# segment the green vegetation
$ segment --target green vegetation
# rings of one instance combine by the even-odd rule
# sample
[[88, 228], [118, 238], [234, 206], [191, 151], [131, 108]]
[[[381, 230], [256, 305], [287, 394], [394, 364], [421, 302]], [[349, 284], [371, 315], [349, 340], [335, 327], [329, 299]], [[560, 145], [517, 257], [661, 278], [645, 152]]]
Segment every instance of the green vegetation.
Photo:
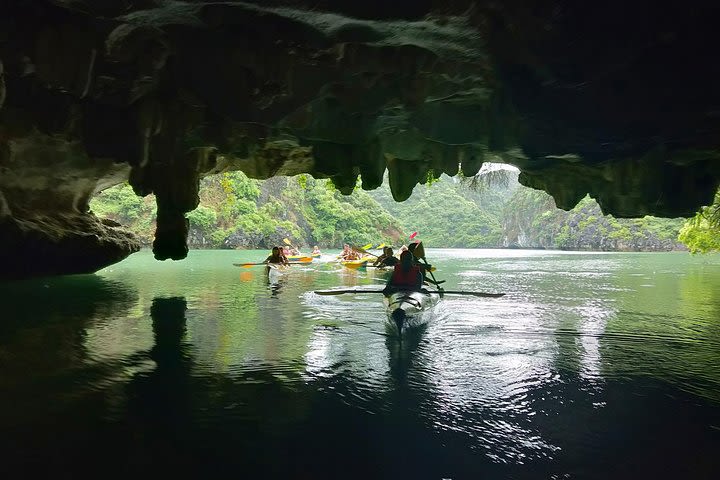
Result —
[[[189, 244], [196, 248], [266, 248], [283, 243], [285, 237], [300, 245], [318, 244], [327, 247], [340, 247], [343, 243], [362, 244], [373, 242], [393, 243], [405, 235], [396, 227], [397, 222], [365, 192], [359, 190], [350, 196], [342, 196], [328, 180], [317, 180], [305, 175], [294, 178], [277, 177], [264, 181], [250, 179], [240, 171], [204, 178], [201, 183], [199, 207], [187, 215], [190, 221]], [[138, 234], [144, 244], [152, 244], [156, 211], [152, 196], [145, 198], [136, 197], [129, 185], [125, 184], [107, 190], [97, 195], [91, 202], [91, 209], [100, 217], [106, 217], [119, 222]]]
[[[587, 197], [569, 212], [557, 209], [552, 198], [543, 192], [519, 186], [516, 172], [490, 186], [457, 177], [435, 177], [416, 187], [411, 198], [402, 203], [395, 203], [386, 184], [371, 193], [356, 188], [352, 195], [344, 196], [337, 191], [330, 180], [319, 180], [304, 174], [293, 178], [276, 177], [263, 181], [250, 179], [240, 171], [204, 178], [201, 183], [200, 206], [188, 215], [190, 222], [189, 245], [194, 248], [266, 248], [283, 243], [283, 238], [289, 238], [297, 245], [319, 245], [325, 248], [338, 248], [344, 243], [359, 245], [370, 243], [403, 244], [409, 232], [418, 231], [424, 243], [437, 247], [491, 248], [510, 247], [580, 250], [631, 251], [657, 251], [684, 248], [676, 239], [682, 227], [681, 239], [694, 251], [720, 249], [717, 232], [718, 224], [709, 220], [710, 206], [703, 216], [683, 226], [683, 220], [646, 217], [639, 219], [618, 219], [603, 215], [595, 201]], [[139, 198], [126, 183], [97, 194], [90, 206], [98, 216], [111, 218], [136, 232], [147, 246], [152, 243], [156, 210], [153, 197]]]
[[99, 193], [93, 198], [90, 206], [92, 211], [100, 218], [109, 218], [125, 226], [139, 236], [142, 240], [148, 244], [152, 242], [155, 228], [156, 206], [153, 196], [145, 197], [138, 197], [128, 184], [122, 184]]
[[691, 253], [705, 253], [713, 251], [720, 251], [720, 190], [715, 196], [713, 204], [702, 208], [693, 218], [688, 220], [682, 228], [680, 232], [679, 239], [687, 246]]
[[412, 196], [404, 202], [398, 203], [394, 201], [388, 188], [384, 186], [369, 194], [394, 217], [403, 231], [409, 232], [416, 231], [420, 232], [422, 240], [429, 245], [447, 247], [470, 248], [492, 248], [502, 245], [503, 230], [501, 220], [502, 207], [509, 197], [511, 189], [476, 191], [468, 188], [465, 184], [447, 176], [443, 176], [427, 184], [416, 186]]

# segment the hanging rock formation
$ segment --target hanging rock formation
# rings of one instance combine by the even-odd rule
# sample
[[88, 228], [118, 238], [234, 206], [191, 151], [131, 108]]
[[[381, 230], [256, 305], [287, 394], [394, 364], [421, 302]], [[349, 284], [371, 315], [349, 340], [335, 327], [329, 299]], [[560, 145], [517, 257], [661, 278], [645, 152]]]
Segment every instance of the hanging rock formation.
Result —
[[332, 180], [339, 190], [349, 194], [360, 176], [364, 189], [377, 188], [387, 167], [394, 199], [402, 201], [432, 173], [473, 175], [491, 155], [521, 168], [520, 182], [549, 192], [561, 208], [569, 209], [589, 192], [606, 212], [618, 216], [687, 216], [711, 201], [720, 179], [720, 114], [719, 63], [715, 61], [717, 12], [714, 6], [691, 1], [668, 6], [655, 2], [468, 1], [356, 2], [285, 0], [242, 2], [155, 0], [10, 0], [0, 4], [0, 253], [5, 276], [94, 271], [138, 250], [138, 243], [118, 226], [100, 223], [88, 209], [89, 198], [97, 191], [128, 179], [138, 195], [156, 194], [158, 219], [154, 251], [157, 259], [185, 258], [188, 226], [185, 214], [197, 206], [200, 177], [237, 168], [256, 178], [305, 173]]

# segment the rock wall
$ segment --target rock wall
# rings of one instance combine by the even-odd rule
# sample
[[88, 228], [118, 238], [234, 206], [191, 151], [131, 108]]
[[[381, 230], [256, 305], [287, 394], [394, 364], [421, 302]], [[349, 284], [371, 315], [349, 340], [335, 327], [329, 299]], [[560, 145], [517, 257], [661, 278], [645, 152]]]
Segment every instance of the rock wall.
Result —
[[[7, 241], [0, 261], [7, 262], [31, 231], [71, 269], [73, 252], [55, 248], [52, 230], [77, 218], [77, 225], [95, 225], [101, 234], [95, 246], [114, 246], [82, 271], [97, 269], [134, 251], [136, 244], [116, 227], [103, 228], [87, 211], [87, 198], [97, 191], [128, 178], [138, 195], [156, 194], [159, 218], [154, 246], [156, 259], [181, 259], [187, 254], [187, 213], [196, 207], [200, 177], [237, 168], [258, 179], [307, 172], [318, 178], [330, 178], [341, 191], [350, 192], [360, 174], [365, 190], [378, 187], [387, 168], [394, 198], [402, 202], [431, 169], [438, 173], [474, 175], [490, 151], [522, 169], [521, 183], [549, 192], [561, 208], [570, 209], [588, 193], [614, 216], [687, 216], [711, 201], [719, 182], [720, 90], [716, 87], [720, 63], [714, 62], [718, 11], [713, 4], [695, 1], [664, 5], [654, 2], [468, 1], [366, 2], [313, 1], [222, 2], [162, 0], [10, 0], [0, 4], [0, 226]], [[25, 264], [30, 274], [46, 271], [39, 261]], [[55, 219], [47, 229], [39, 218]]]

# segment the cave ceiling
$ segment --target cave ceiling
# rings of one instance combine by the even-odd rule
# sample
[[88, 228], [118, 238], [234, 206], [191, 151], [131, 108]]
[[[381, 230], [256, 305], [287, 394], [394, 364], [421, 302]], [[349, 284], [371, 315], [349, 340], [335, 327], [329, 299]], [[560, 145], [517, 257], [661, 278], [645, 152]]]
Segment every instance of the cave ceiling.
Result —
[[0, 4], [0, 228], [7, 233], [3, 248], [21, 248], [24, 238], [88, 242], [88, 230], [111, 245], [114, 258], [137, 246], [115, 226], [88, 218], [88, 200], [98, 191], [128, 179], [138, 195], [155, 194], [159, 209], [154, 253], [160, 259], [186, 256], [187, 213], [196, 207], [201, 176], [238, 169], [255, 178], [306, 173], [331, 180], [340, 191], [348, 194], [360, 178], [364, 189], [378, 188], [387, 169], [394, 198], [401, 202], [432, 173], [475, 175], [485, 160], [504, 161], [520, 168], [520, 183], [549, 192], [560, 208], [569, 209], [589, 193], [606, 212], [618, 216], [688, 216], [712, 200], [720, 179], [720, 63], [716, 60], [718, 7], [709, 2], [441, 1], [286, 1], [226, 2], [158, 0], [10, 0]]

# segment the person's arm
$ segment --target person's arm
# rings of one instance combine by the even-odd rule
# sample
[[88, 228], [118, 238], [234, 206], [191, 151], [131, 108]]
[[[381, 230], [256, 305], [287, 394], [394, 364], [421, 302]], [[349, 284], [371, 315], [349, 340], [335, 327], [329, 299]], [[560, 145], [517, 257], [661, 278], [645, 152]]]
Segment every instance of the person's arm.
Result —
[[393, 273], [388, 280], [384, 289], [383, 288], [383, 292], [388, 293], [392, 292], [395, 289], [393, 284], [394, 272]]
[[416, 274], [415, 283], [415, 289], [419, 291], [422, 287], [423, 283], [423, 278], [422, 274], [420, 270], [418, 270]]
[[273, 256], [268, 256], [262, 263], [268, 264], [269, 262], [270, 264], [270, 261], [272, 257]]

